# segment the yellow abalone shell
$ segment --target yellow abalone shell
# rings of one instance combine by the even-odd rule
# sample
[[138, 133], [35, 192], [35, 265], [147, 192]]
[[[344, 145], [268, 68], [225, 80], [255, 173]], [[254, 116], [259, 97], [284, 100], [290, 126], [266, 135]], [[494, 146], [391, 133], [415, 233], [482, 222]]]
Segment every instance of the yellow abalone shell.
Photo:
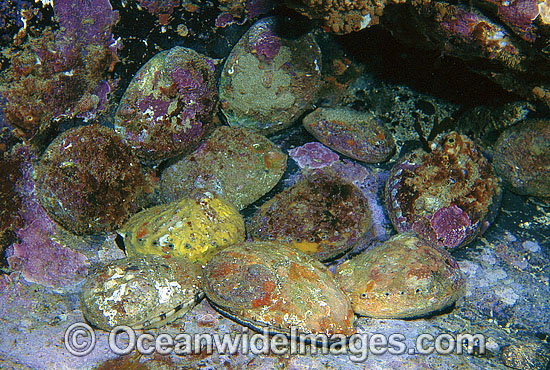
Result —
[[225, 247], [245, 240], [245, 227], [243, 218], [232, 204], [210, 192], [201, 192], [193, 194], [189, 197], [163, 205], [156, 206], [142, 211], [130, 218], [120, 231], [124, 238], [127, 256], [147, 254], [160, 255], [170, 255], [180, 257], [187, 257], [190, 261], [203, 262], [207, 261], [212, 254]]

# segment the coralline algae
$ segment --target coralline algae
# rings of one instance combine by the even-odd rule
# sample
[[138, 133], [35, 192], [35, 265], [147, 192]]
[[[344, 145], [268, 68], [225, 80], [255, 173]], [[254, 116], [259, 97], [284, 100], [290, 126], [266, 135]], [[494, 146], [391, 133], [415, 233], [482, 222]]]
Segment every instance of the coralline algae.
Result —
[[22, 225], [15, 230], [17, 242], [12, 244], [6, 251], [6, 259], [11, 270], [20, 272], [23, 278], [28, 282], [33, 282], [53, 289], [57, 291], [70, 291], [85, 279], [90, 263], [86, 256], [72, 249], [63, 242], [54, 240], [52, 236], [58, 231], [59, 227], [48, 215], [40, 205], [36, 196], [35, 182], [33, 178], [34, 168], [33, 163], [36, 159], [28, 147], [23, 146], [18, 148], [16, 152], [21, 160], [19, 165], [20, 175], [15, 187], [15, 191], [21, 201], [21, 206], [15, 210]]
[[161, 192], [165, 201], [174, 201], [189, 194], [194, 189], [202, 189], [216, 193], [240, 209], [244, 208], [264, 195], [274, 187], [281, 178], [286, 168], [287, 156], [281, 150], [265, 137], [245, 128], [222, 126], [216, 129], [196, 150], [178, 162], [164, 170], [161, 180]]
[[192, 261], [204, 262], [220, 249], [245, 240], [245, 227], [243, 218], [232, 204], [212, 193], [195, 191], [185, 198], [168, 204], [152, 207], [144, 210], [130, 218], [120, 231], [124, 237], [126, 252], [129, 256], [145, 254], [152, 254], [162, 256], [171, 255], [177, 257], [184, 257]]
[[147, 193], [152, 191], [151, 179], [132, 155], [129, 147], [110, 129], [95, 124], [69, 130], [58, 136], [48, 147], [43, 155], [37, 168], [37, 194], [41, 204], [50, 216], [63, 227], [74, 234], [98, 234], [113, 231], [146, 204]]
[[392, 169], [385, 188], [385, 198], [386, 208], [394, 227], [398, 232], [415, 231], [422, 238], [431, 244], [449, 249], [453, 249], [467, 244], [485, 231], [494, 218], [499, 207], [502, 191], [499, 178], [495, 175], [488, 161], [482, 156], [480, 148], [466, 136], [453, 132], [440, 138], [438, 146], [430, 153], [418, 150], [400, 159]]
[[277, 21], [273, 18], [266, 18], [255, 23], [233, 48], [224, 65], [219, 84], [219, 92], [222, 110], [231, 126], [252, 128], [265, 134], [269, 134], [287, 127], [309, 107], [315, 97], [321, 82], [321, 51], [312, 35], [308, 34], [294, 40], [283, 38], [276, 33]]
[[369, 163], [375, 163], [387, 161], [395, 150], [395, 143], [392, 134], [372, 114], [353, 110], [348, 108], [317, 108], [316, 110], [304, 117], [303, 122], [305, 128], [317, 139], [332, 149], [340, 153], [357, 160]]
[[143, 161], [155, 162], [191, 151], [210, 130], [213, 126], [214, 111], [217, 99], [216, 84], [214, 77], [215, 66], [213, 60], [190, 49], [182, 47], [175, 48], [158, 53], [142, 67], [134, 77], [123, 96], [115, 115], [115, 130]]
[[330, 165], [334, 162], [339, 160], [339, 155], [322, 144], [318, 142], [310, 142], [300, 146], [289, 150], [289, 154], [297, 163], [300, 168], [309, 168], [313, 169], [318, 168], [322, 168]]
[[73, 250], [67, 246], [52, 240], [45, 234], [43, 229], [31, 224], [18, 232], [18, 236], [21, 241], [12, 245], [8, 250], [6, 254], [7, 260], [11, 269], [15, 271], [20, 271], [25, 280], [58, 290], [62, 290], [73, 287], [84, 280], [87, 274], [90, 263], [85, 255]]

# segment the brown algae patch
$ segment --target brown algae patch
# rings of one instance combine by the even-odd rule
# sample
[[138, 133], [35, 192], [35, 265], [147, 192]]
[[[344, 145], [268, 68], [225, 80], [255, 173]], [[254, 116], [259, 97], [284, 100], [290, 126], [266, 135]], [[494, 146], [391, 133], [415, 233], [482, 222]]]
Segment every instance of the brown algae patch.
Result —
[[330, 260], [350, 250], [363, 236], [372, 231], [372, 220], [368, 200], [361, 190], [351, 182], [341, 178], [331, 167], [307, 171], [296, 184], [280, 193], [260, 207], [251, 222], [249, 231], [255, 240], [276, 240], [309, 254], [322, 261]]

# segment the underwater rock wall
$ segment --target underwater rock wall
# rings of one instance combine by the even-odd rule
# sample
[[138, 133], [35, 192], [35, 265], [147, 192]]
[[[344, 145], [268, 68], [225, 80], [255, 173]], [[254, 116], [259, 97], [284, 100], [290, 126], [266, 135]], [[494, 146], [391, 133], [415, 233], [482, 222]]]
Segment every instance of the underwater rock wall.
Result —
[[[550, 359], [549, 224], [550, 124], [547, 3], [534, 0], [453, 2], [421, 0], [411, 2], [222, 0], [215, 2], [191, 1], [74, 1], [32, 2], [0, 0], [0, 167], [3, 176], [0, 185], [0, 332], [0, 368], [193, 368], [422, 368], [545, 369]], [[147, 352], [114, 353], [108, 331], [116, 324], [127, 324], [142, 338], [203, 334], [250, 338], [265, 330], [273, 341], [297, 334], [332, 335], [344, 341], [322, 354], [322, 338], [309, 339], [313, 347], [300, 353], [278, 355], [275, 350], [243, 348], [210, 350], [207, 342], [186, 353], [162, 344]], [[484, 336], [474, 344], [457, 343], [456, 351], [424, 352], [416, 339], [426, 335], [452, 340], [465, 333]], [[354, 353], [353, 339], [368, 340], [391, 337], [393, 346]], [[430, 85], [479, 87], [481, 101], [468, 96], [467, 88], [440, 95]], [[405, 80], [400, 72], [423, 60], [421, 54], [437, 55], [430, 65], [416, 66]]]

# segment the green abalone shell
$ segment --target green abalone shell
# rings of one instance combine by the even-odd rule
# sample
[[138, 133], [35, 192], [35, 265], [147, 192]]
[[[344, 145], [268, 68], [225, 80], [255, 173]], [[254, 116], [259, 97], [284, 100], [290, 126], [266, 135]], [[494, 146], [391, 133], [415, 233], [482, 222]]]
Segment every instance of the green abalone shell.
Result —
[[363, 253], [339, 266], [335, 274], [335, 278], [350, 299], [354, 310], [357, 314], [378, 318], [409, 318], [425, 316], [450, 306], [465, 294], [466, 284], [456, 261], [447, 251], [429, 245], [418, 238], [412, 233], [405, 233], [396, 236], [378, 246], [369, 248]]
[[223, 313], [256, 329], [264, 327], [276, 332], [289, 333], [294, 325], [299, 332], [317, 334], [338, 334], [351, 335], [355, 331], [352, 325], [354, 317], [349, 300], [335, 282], [329, 270], [318, 261], [301, 252], [277, 243], [267, 242], [245, 242], [225, 249], [216, 254], [208, 263], [204, 272], [204, 289], [209, 301]]
[[200, 145], [198, 149], [171, 166], [165, 169], [162, 175], [161, 186], [162, 195], [165, 201], [174, 201], [188, 195], [194, 189], [203, 189], [219, 194], [238, 208], [242, 209], [257, 200], [271, 190], [281, 178], [286, 168], [287, 157], [278, 147], [265, 137], [248, 129], [222, 126], [216, 129], [211, 136]]

